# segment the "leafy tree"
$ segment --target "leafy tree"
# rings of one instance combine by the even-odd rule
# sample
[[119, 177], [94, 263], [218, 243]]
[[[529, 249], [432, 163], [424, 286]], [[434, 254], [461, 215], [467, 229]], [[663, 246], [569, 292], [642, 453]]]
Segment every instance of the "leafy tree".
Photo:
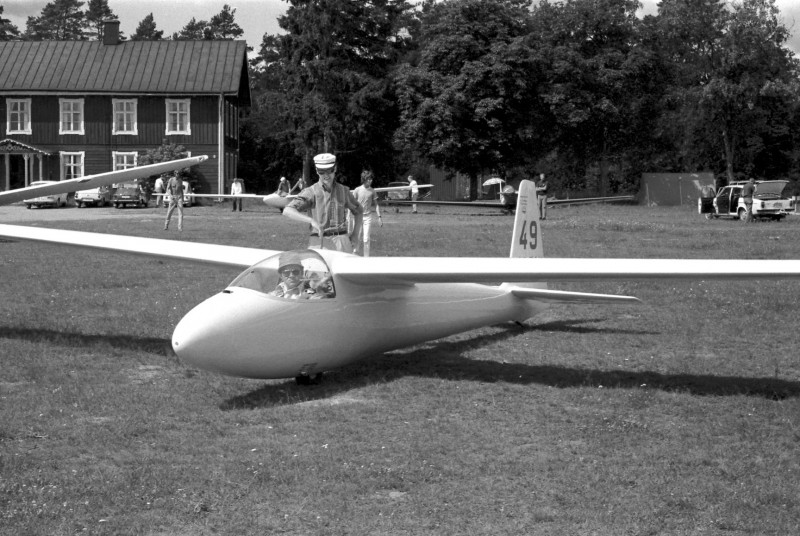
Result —
[[104, 21], [110, 19], [117, 19], [117, 17], [110, 8], [108, 4], [108, 0], [88, 0], [87, 9], [85, 13], [86, 37], [90, 39], [102, 40], [104, 31]]
[[303, 156], [306, 178], [310, 176], [310, 160], [315, 152], [329, 151], [338, 154], [343, 176], [358, 177], [362, 167], [373, 167], [380, 176], [391, 162], [391, 133], [396, 129], [397, 113], [392, 85], [388, 75], [405, 42], [401, 35], [404, 14], [412, 7], [404, 0], [376, 0], [369, 2], [354, 0], [289, 0], [290, 6], [278, 24], [288, 33], [276, 37], [278, 55], [283, 72], [282, 88], [287, 96], [283, 122], [292, 134], [298, 154]]
[[659, 20], [666, 49], [673, 59], [677, 75], [673, 93], [677, 121], [681, 152], [691, 155], [698, 164], [718, 170], [724, 169], [729, 181], [738, 178], [736, 170], [747, 175], [785, 172], [791, 165], [794, 141], [791, 114], [797, 100], [798, 62], [785, 47], [789, 32], [780, 20], [780, 15], [774, 0], [745, 0], [731, 4], [718, 0], [665, 0], [660, 4]]
[[235, 39], [241, 37], [244, 33], [242, 29], [234, 20], [236, 9], [225, 4], [221, 12], [211, 18], [208, 25], [209, 31], [212, 39], [220, 40], [229, 39]]
[[438, 165], [467, 174], [471, 177], [471, 199], [477, 197], [477, 175], [487, 169], [506, 173], [510, 168], [527, 163], [536, 151], [541, 132], [535, 128], [545, 120], [541, 117], [541, 102], [537, 95], [539, 64], [530, 47], [529, 0], [448, 0], [440, 3], [426, 2], [421, 19], [421, 33], [419, 37], [418, 64], [401, 67], [396, 75], [401, 112], [401, 125], [395, 137], [401, 146], [412, 147]]
[[40, 17], [28, 17], [24, 38], [30, 40], [85, 40], [85, 15], [81, 8], [85, 3], [77, 0], [54, 0], [43, 7]]
[[14, 40], [19, 38], [19, 29], [8, 19], [3, 19], [2, 14], [4, 9], [2, 5], [0, 5], [0, 41]]
[[561, 4], [543, 0], [534, 11], [540, 53], [546, 60], [546, 88], [542, 94], [554, 122], [552, 140], [558, 152], [576, 162], [571, 172], [575, 176], [584, 177], [589, 169], [597, 167], [599, 178], [597, 189], [599, 195], [605, 195], [608, 190], [610, 163], [623, 160], [627, 149], [641, 141], [641, 115], [651, 101], [650, 92], [653, 88], [648, 81], [652, 73], [652, 59], [640, 45], [639, 20], [636, 16], [639, 0], [567, 0]]
[[139, 23], [134, 33], [131, 37], [132, 41], [145, 40], [154, 41], [163, 39], [164, 31], [156, 29], [156, 24], [152, 12], [139, 22]]
[[193, 17], [179, 32], [173, 33], [172, 40], [196, 40], [211, 39], [211, 35], [208, 21], [202, 20], [197, 20]]

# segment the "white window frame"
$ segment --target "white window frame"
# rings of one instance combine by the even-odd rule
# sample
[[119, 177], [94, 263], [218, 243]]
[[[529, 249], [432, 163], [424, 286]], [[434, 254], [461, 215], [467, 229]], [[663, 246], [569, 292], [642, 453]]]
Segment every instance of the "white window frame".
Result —
[[[6, 133], [8, 134], [32, 134], [31, 119], [31, 98], [6, 98], [6, 105], [7, 114]], [[23, 117], [14, 122], [22, 125], [22, 128], [14, 129], [11, 128], [12, 122], [11, 118], [13, 114], [19, 114]], [[14, 104], [21, 105], [23, 109], [19, 110], [12, 110]]]
[[[165, 135], [191, 135], [191, 99], [170, 99], [165, 99], [166, 118]], [[180, 130], [180, 121], [176, 121], [179, 127], [175, 129], [171, 129], [171, 117], [174, 115], [185, 115], [185, 128]], [[180, 107], [181, 105], [185, 105], [185, 110], [171, 110], [172, 105]]]
[[[138, 99], [118, 99], [112, 98], [112, 135], [138, 135]], [[128, 115], [132, 115], [131, 122], [131, 127], [128, 131], [124, 129], [125, 121], [120, 122], [117, 117], [121, 116], [124, 117]], [[132, 104], [132, 110], [125, 109], [128, 104]], [[119, 104], [123, 108], [120, 110], [116, 109]]]
[[[80, 173], [68, 178], [84, 177], [85, 151], [74, 152], [60, 151], [60, 180], [64, 180], [68, 177], [67, 170], [68, 165], [71, 167], [76, 167]], [[77, 157], [78, 162], [72, 162], [73, 157]]]
[[[77, 99], [59, 98], [59, 135], [74, 134], [81, 135], [85, 135], [84, 124], [85, 111], [84, 98]], [[69, 125], [66, 125], [65, 114], [69, 119]], [[78, 121], [75, 121], [75, 115], [78, 115]]]
[[[112, 151], [112, 167], [113, 171], [129, 169], [137, 167], [138, 163], [138, 153], [135, 151]], [[132, 165], [125, 164], [122, 166], [118, 165], [119, 163], [116, 157], [130, 157], [133, 156], [133, 161]]]

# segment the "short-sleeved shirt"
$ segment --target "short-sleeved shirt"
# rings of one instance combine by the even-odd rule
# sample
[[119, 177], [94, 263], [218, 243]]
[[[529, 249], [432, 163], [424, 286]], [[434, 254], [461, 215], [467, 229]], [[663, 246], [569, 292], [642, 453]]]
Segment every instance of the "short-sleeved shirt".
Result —
[[415, 180], [411, 180], [409, 184], [411, 188], [411, 191], [412, 195], [417, 194], [419, 193], [418, 184]]
[[347, 233], [346, 213], [348, 209], [356, 213], [361, 213], [362, 209], [353, 196], [348, 187], [334, 181], [330, 192], [326, 191], [320, 182], [302, 190], [287, 206], [302, 212], [310, 210], [312, 218], [321, 224], [325, 233]]
[[742, 197], [746, 199], [748, 198], [752, 199], [754, 193], [755, 187], [755, 185], [748, 182], [743, 186], [742, 193]]
[[358, 203], [361, 205], [364, 215], [369, 215], [376, 212], [377, 199], [377, 195], [374, 189], [365, 187], [363, 184], [353, 191], [353, 195]]

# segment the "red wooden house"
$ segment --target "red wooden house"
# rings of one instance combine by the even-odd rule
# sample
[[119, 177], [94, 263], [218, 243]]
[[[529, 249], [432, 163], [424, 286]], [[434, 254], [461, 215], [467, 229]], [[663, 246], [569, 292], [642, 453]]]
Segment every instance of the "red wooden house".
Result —
[[239, 146], [238, 122], [239, 108], [251, 105], [245, 41], [119, 41], [119, 22], [108, 21], [103, 41], [0, 41], [0, 154], [0, 190], [22, 187], [35, 180], [60, 180], [135, 166], [141, 154], [166, 142], [183, 145], [191, 156], [208, 155], [209, 159], [195, 169], [198, 180], [194, 190], [204, 193], [225, 193], [236, 174]]

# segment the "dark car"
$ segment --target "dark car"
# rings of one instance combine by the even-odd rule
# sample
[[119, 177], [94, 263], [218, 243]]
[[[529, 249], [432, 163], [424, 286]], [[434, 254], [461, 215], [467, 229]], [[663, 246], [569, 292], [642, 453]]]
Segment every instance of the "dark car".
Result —
[[123, 208], [129, 205], [136, 207], [146, 207], [147, 203], [146, 194], [137, 183], [133, 182], [117, 184], [117, 188], [112, 198], [112, 203], [115, 208]]

